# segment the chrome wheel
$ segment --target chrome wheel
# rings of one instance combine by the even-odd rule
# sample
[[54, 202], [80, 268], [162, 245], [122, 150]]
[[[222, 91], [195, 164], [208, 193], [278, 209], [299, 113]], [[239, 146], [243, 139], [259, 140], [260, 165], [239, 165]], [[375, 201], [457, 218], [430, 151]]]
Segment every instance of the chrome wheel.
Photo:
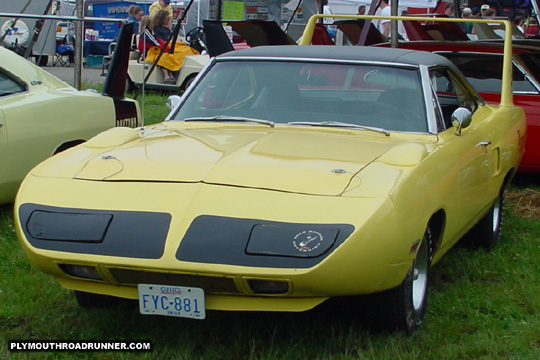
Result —
[[412, 299], [413, 303], [414, 311], [418, 313], [424, 306], [428, 284], [428, 275], [429, 263], [430, 261], [428, 240], [426, 236], [425, 236], [420, 247], [416, 258], [413, 265]]
[[379, 330], [390, 331], [401, 330], [408, 334], [414, 332], [422, 322], [427, 305], [431, 260], [432, 234], [430, 228], [427, 227], [416, 255], [416, 257], [408, 271], [402, 283], [397, 287], [371, 296], [370, 310], [368, 315], [373, 327]]
[[498, 234], [500, 230], [501, 223], [502, 209], [502, 203], [501, 199], [502, 195], [499, 195], [495, 200], [493, 204], [492, 217], [492, 228], [494, 235], [498, 235]]
[[496, 244], [499, 238], [503, 220], [504, 196], [504, 187], [503, 187], [493, 202], [489, 211], [471, 230], [464, 239], [474, 248], [479, 248], [487, 250], [491, 250]]

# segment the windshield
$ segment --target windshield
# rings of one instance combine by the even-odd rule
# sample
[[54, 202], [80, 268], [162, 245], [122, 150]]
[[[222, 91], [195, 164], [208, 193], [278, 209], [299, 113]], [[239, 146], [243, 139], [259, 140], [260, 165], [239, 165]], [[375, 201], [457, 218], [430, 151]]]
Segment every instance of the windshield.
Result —
[[238, 117], [271, 121], [276, 124], [291, 123], [308, 126], [323, 123], [328, 126], [349, 124], [359, 126], [374, 127], [394, 131], [427, 132], [426, 113], [418, 70], [386, 66], [352, 64], [276, 61], [236, 61], [217, 62], [201, 80], [185, 100], [173, 120], [189, 119], [193, 121], [199, 118], [206, 121], [212, 118], [221, 119]]

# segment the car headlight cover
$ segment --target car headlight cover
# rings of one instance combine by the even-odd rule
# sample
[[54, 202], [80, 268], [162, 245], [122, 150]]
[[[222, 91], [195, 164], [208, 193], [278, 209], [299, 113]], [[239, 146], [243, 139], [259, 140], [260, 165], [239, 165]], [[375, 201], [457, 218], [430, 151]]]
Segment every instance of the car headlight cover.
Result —
[[63, 213], [43, 211], [34, 211], [29, 218], [27, 225], [27, 230], [32, 237], [42, 240], [67, 241], [92, 242], [102, 242], [113, 216], [108, 214]]
[[320, 256], [330, 249], [334, 243], [339, 232], [339, 228], [320, 225], [291, 224], [271, 225], [258, 224], [253, 227], [246, 249], [246, 254], [257, 255], [267, 255], [308, 258]]

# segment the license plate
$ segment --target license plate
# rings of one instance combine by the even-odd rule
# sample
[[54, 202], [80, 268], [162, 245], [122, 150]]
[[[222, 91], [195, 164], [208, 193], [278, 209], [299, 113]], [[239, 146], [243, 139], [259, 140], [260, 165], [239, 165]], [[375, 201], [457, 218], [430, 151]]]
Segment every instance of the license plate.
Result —
[[150, 315], [163, 315], [168, 316], [201, 319], [205, 319], [205, 305], [204, 290], [199, 288], [173, 286], [165, 285], [139, 284], [138, 289], [140, 313]]

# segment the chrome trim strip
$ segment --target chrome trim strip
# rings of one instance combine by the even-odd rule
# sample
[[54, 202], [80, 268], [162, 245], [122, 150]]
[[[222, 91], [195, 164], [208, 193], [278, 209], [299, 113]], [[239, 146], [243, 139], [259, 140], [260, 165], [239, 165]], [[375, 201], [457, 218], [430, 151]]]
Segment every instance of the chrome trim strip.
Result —
[[255, 56], [243, 56], [241, 57], [224, 57], [216, 58], [216, 62], [227, 61], [276, 61], [299, 62], [314, 62], [318, 63], [325, 62], [349, 64], [376, 65], [380, 65], [396, 67], [404, 67], [417, 69], [420, 66], [412, 64], [382, 61], [358, 60], [351, 59], [345, 60], [341, 59], [317, 58], [307, 58], [291, 57]]
[[420, 72], [423, 92], [424, 94], [424, 104], [426, 112], [427, 118], [428, 129], [428, 133], [433, 134], [438, 134], [438, 128], [436, 118], [433, 107], [431, 105], [428, 109], [427, 104], [439, 104], [433, 97], [433, 91], [429, 73], [429, 67], [424, 65], [420, 66]]

